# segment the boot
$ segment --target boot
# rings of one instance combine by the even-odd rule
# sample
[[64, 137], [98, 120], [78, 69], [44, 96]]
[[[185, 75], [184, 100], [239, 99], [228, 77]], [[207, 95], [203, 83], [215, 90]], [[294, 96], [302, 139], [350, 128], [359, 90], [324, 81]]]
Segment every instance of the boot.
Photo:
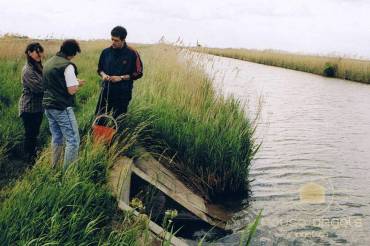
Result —
[[52, 148], [52, 168], [55, 168], [58, 164], [59, 163], [61, 162], [63, 151], [63, 145], [53, 145]]
[[26, 137], [25, 141], [24, 142], [24, 151], [26, 158], [26, 165], [29, 167], [33, 166], [36, 160], [36, 149], [37, 139], [32, 137]]

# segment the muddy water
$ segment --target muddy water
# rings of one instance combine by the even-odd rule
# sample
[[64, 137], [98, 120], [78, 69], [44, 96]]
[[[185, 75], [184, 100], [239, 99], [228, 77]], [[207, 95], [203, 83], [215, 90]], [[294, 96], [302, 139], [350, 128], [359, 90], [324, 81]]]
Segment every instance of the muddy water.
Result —
[[239, 245], [240, 229], [251, 220], [259, 210], [263, 208], [263, 217], [253, 245], [370, 245], [370, 90], [370, 85], [335, 79], [326, 78], [306, 73], [230, 59], [203, 55], [199, 59], [207, 72], [215, 78], [214, 85], [222, 94], [231, 95], [246, 103], [245, 109], [252, 118], [260, 110], [256, 137], [263, 145], [252, 164], [251, 173], [253, 195], [251, 201], [244, 201], [244, 208], [236, 214], [230, 224], [235, 233], [218, 241], [216, 245]]

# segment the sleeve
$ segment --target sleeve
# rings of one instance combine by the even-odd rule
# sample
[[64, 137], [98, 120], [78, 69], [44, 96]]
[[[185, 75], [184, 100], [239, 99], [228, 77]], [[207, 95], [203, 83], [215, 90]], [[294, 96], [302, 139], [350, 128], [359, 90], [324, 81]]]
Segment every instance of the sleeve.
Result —
[[24, 68], [22, 74], [22, 82], [24, 87], [29, 89], [31, 92], [36, 94], [43, 93], [42, 77], [41, 76], [37, 76], [36, 72], [28, 68]]
[[99, 74], [100, 77], [100, 72], [105, 71], [103, 70], [104, 56], [104, 52], [103, 50], [99, 58], [97, 73]]
[[142, 77], [143, 75], [143, 64], [140, 57], [139, 53], [136, 50], [135, 53], [134, 57], [135, 61], [135, 66], [132, 73], [131, 72], [130, 77], [132, 80], [136, 80]]
[[65, 79], [66, 81], [66, 85], [67, 87], [78, 86], [79, 84], [79, 83], [76, 76], [74, 66], [71, 64], [67, 66], [64, 72]]

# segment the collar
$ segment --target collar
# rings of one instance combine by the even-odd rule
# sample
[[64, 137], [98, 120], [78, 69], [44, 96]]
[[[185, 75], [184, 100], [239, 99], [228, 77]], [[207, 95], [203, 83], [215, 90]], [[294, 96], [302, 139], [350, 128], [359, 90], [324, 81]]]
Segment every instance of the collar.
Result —
[[67, 56], [63, 53], [59, 51], [59, 52], [56, 53], [56, 56], [62, 57], [66, 59], [67, 59]]
[[111, 44], [110, 48], [113, 50], [123, 50], [127, 48], [128, 46], [126, 41], [123, 46], [120, 48], [113, 48]]

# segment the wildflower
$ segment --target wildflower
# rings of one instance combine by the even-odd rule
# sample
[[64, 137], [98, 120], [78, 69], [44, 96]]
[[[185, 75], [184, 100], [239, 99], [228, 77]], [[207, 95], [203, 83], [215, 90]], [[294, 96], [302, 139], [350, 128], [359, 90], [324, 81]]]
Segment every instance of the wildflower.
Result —
[[170, 220], [171, 220], [177, 216], [178, 214], [177, 210], [175, 209], [173, 210], [167, 210], [165, 213], [166, 217]]
[[143, 207], [144, 207], [142, 202], [141, 200], [137, 198], [133, 198], [130, 203], [130, 206], [134, 208], [135, 209], [143, 209]]

